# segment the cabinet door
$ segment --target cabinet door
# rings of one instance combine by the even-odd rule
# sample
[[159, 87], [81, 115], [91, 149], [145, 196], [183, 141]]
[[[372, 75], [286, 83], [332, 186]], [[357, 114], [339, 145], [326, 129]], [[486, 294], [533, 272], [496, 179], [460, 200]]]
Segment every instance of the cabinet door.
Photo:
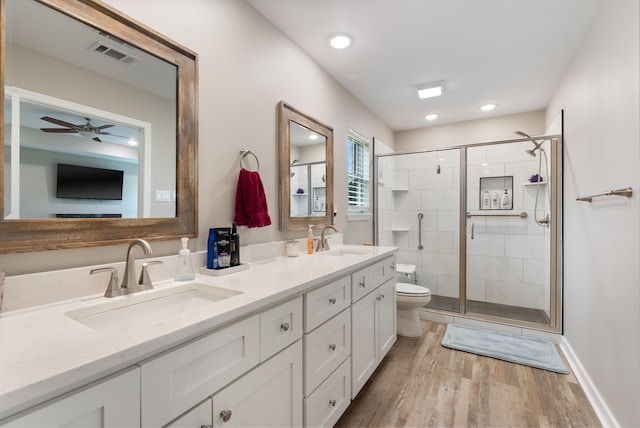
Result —
[[48, 427], [83, 428], [105, 428], [118, 427], [127, 428], [140, 426], [140, 368], [134, 368], [124, 373], [65, 395], [41, 406], [35, 410], [12, 419], [6, 423], [0, 423], [3, 428]]
[[395, 280], [389, 280], [379, 288], [379, 317], [378, 321], [379, 335], [379, 347], [380, 345], [379, 361], [386, 355], [396, 341], [397, 336], [396, 327], [396, 309], [395, 286]]
[[377, 290], [368, 294], [352, 305], [352, 386], [351, 388], [352, 398], [354, 398], [366, 382], [377, 366], [378, 358], [377, 318], [378, 304], [378, 291]]
[[165, 428], [212, 428], [212, 401], [210, 397], [208, 399], [188, 412], [166, 427]]
[[154, 428], [165, 425], [258, 364], [259, 360], [260, 331], [259, 316], [257, 315], [220, 330], [144, 363], [141, 367], [141, 387], [142, 395], [141, 404], [142, 426]]
[[303, 404], [302, 389], [302, 345], [300, 340], [295, 343], [213, 396], [213, 418], [214, 426], [223, 427], [295, 427], [302, 426], [302, 408]]

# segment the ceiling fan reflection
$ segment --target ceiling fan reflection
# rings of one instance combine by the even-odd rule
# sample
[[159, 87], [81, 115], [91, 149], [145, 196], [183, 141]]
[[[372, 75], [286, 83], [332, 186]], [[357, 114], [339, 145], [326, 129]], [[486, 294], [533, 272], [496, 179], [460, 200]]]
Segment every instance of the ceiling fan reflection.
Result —
[[45, 116], [40, 119], [63, 127], [65, 128], [40, 128], [43, 132], [54, 133], [76, 133], [86, 138], [90, 138], [95, 141], [102, 142], [102, 140], [97, 136], [102, 135], [107, 135], [111, 137], [128, 138], [130, 137], [118, 135], [103, 131], [103, 130], [114, 126], [115, 125], [109, 124], [98, 126], [93, 126], [91, 123], [91, 119], [85, 117], [86, 123], [82, 124], [75, 124], [62, 120], [47, 116]]

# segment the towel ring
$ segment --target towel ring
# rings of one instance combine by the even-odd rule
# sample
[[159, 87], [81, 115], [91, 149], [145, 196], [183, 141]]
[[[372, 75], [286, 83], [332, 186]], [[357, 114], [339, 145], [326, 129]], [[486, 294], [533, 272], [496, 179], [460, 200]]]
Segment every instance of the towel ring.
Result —
[[243, 166], [243, 161], [248, 154], [252, 155], [255, 158], [257, 166], [257, 171], [259, 171], [260, 167], [259, 160], [255, 154], [250, 150], [246, 149], [242, 149], [241, 151], [240, 164], [240, 168], [243, 169], [243, 168], [248, 169], [250, 169]]

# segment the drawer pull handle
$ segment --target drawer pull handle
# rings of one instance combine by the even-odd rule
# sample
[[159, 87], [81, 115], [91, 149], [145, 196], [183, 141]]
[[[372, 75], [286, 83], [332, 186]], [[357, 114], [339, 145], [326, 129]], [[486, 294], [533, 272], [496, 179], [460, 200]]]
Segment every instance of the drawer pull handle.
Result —
[[384, 293], [383, 295], [382, 293], [381, 298], [384, 299], [385, 297]]
[[336, 400], [333, 400], [333, 399], [329, 401], [329, 404], [333, 407], [335, 407], [336, 403]]
[[232, 413], [232, 411], [230, 410], [222, 410], [220, 414], [220, 418], [221, 418], [223, 422], [227, 422], [230, 420]]
[[329, 300], [330, 304], [336, 304], [337, 301], [336, 298], [330, 298]]
[[393, 271], [394, 271], [395, 267], [394, 263], [393, 262], [390, 266], [390, 270]]
[[281, 330], [286, 331], [284, 332], [289, 331], [290, 326], [289, 323], [288, 323], [285, 322], [280, 325]]
[[334, 344], [330, 344], [329, 346], [330, 350], [335, 351], [336, 349], [336, 345]]
[[360, 287], [363, 287], [364, 289], [365, 285], [365, 281], [364, 279], [359, 283]]

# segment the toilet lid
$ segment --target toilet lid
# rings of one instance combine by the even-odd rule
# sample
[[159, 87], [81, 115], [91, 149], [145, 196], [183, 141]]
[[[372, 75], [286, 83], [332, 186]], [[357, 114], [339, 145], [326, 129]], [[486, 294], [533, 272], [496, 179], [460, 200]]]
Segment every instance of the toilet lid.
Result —
[[428, 288], [412, 284], [398, 282], [396, 285], [396, 293], [400, 295], [421, 295], [423, 296], [430, 295], [430, 291]]

